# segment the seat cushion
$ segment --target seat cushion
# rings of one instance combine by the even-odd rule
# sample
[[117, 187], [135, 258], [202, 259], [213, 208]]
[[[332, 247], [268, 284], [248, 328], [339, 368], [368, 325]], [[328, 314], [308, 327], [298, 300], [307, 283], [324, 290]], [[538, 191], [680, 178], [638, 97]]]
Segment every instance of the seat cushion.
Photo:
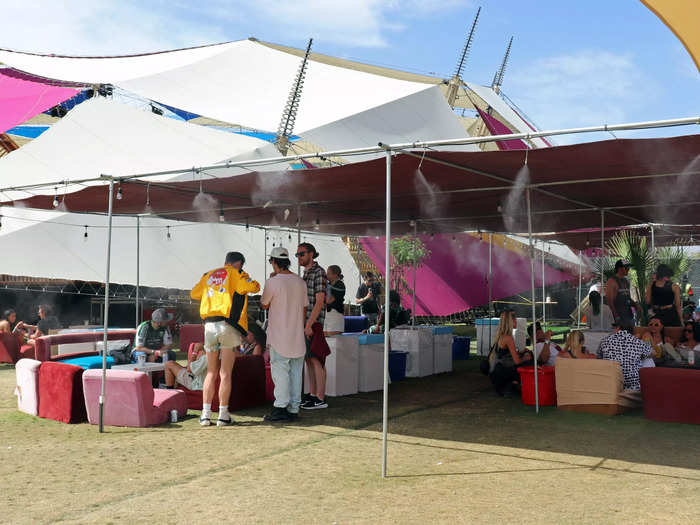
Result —
[[18, 399], [18, 409], [23, 412], [36, 416], [38, 415], [39, 383], [39, 369], [42, 362], [32, 359], [20, 359], [16, 364], [15, 368], [16, 372], [16, 386], [15, 393]]
[[155, 410], [159, 415], [159, 421], [163, 416], [165, 419], [159, 423], [162, 423], [170, 419], [170, 412], [173, 410], [177, 410], [179, 419], [184, 418], [187, 414], [187, 397], [184, 392], [177, 390], [155, 389], [153, 402]]
[[83, 369], [77, 366], [63, 363], [46, 361], [42, 363], [39, 369], [39, 417], [50, 419], [67, 423], [77, 423], [87, 420], [83, 391], [82, 380]]
[[[66, 364], [70, 364], [81, 367], [85, 370], [92, 369], [102, 369], [102, 356], [98, 355], [92, 355], [94, 356], [89, 356], [67, 359], [58, 361]], [[114, 357], [108, 356], [106, 359], [106, 364], [108, 370], [115, 362]]]
[[36, 351], [34, 346], [30, 345], [21, 345], [19, 353], [21, 358], [35, 359], [35, 357]]

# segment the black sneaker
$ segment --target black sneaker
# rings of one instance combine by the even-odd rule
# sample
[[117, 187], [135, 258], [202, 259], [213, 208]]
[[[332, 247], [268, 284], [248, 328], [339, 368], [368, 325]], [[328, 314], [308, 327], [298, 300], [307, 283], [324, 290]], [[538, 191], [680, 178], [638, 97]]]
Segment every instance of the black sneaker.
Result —
[[302, 395], [301, 402], [302, 404], [306, 403], [311, 400], [315, 396], [313, 396], [309, 393], [305, 393]]
[[264, 421], [269, 422], [285, 422], [290, 421], [290, 414], [286, 408], [273, 407], [272, 411], [268, 414], [264, 416]]
[[296, 421], [298, 418], [298, 412], [294, 413], [288, 411], [288, 417], [289, 421]]
[[300, 406], [300, 408], [305, 409], [313, 409], [314, 406], [317, 399], [315, 396], [309, 396], [305, 401], [303, 400]]
[[312, 398], [307, 402], [302, 404], [300, 408], [307, 410], [311, 410], [327, 408], [328, 404], [323, 400], [321, 400], [313, 395]]

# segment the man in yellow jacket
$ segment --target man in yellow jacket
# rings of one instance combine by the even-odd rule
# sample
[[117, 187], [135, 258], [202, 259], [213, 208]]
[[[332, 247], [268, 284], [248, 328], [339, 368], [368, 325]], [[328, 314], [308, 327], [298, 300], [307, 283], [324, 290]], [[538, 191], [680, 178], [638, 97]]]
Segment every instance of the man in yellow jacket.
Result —
[[207, 373], [203, 387], [203, 407], [200, 419], [201, 426], [210, 426], [211, 409], [217, 373], [220, 377], [219, 398], [220, 405], [217, 426], [227, 426], [234, 423], [227, 409], [231, 391], [231, 377], [235, 359], [235, 349], [240, 346], [242, 339], [247, 333], [247, 294], [259, 292], [260, 284], [252, 279], [241, 269], [246, 260], [240, 252], [230, 252], [226, 255], [224, 267], [215, 269], [205, 273], [191, 291], [191, 298], [200, 301], [200, 315], [204, 322], [204, 348], [207, 354]]

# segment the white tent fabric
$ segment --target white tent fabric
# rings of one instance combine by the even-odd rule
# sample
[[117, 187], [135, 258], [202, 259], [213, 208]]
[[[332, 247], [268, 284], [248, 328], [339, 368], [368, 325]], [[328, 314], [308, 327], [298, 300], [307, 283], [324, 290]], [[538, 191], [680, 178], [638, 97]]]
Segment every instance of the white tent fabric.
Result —
[[[518, 133], [528, 133], [534, 130], [491, 88], [489, 87], [471, 83], [467, 83], [467, 87], [480, 97], [508, 122], [515, 127]], [[533, 138], [532, 141], [535, 146], [539, 148], [549, 147], [547, 143], [541, 138]]]
[[[70, 279], [102, 282], [105, 278], [106, 218], [98, 216], [1, 207], [2, 225], [0, 237], [4, 252], [0, 273], [43, 278]], [[247, 257], [246, 270], [262, 284], [271, 270], [266, 261], [264, 232], [258, 229], [232, 225], [180, 222], [154, 218], [140, 218], [140, 284], [144, 286], [190, 289], [205, 271], [223, 264], [225, 253], [232, 250], [240, 251]], [[126, 284], [136, 284], [136, 218], [116, 216], [113, 220], [111, 282]], [[324, 268], [331, 264], [338, 264], [343, 269], [350, 302], [359, 283], [359, 272], [348, 249], [339, 237], [302, 234], [302, 239], [312, 243], [320, 253], [319, 262]], [[273, 243], [295, 250], [297, 241], [296, 233], [280, 232], [268, 231], [267, 250], [271, 251]], [[84, 237], [84, 225], [88, 225], [88, 238]], [[168, 225], [171, 236], [167, 239]], [[291, 270], [296, 271], [295, 261]]]
[[[207, 117], [259, 130], [272, 131], [277, 129], [301, 61], [298, 57], [248, 39], [209, 47], [139, 56], [116, 58], [65, 58], [0, 51], [0, 61], [20, 70], [53, 79], [114, 84], [146, 98]], [[303, 132], [429, 88], [427, 84], [407, 81], [310, 61], [303, 89], [303, 95], [296, 120], [295, 133]]]
[[[121, 175], [212, 164], [224, 158], [256, 148], [267, 142], [248, 136], [220, 131], [164, 117], [103, 98], [95, 98], [80, 104], [38, 138], [0, 159], [0, 187], [99, 177], [100, 174]], [[54, 188], [46, 188], [37, 192], [52, 193]], [[67, 188], [74, 191], [80, 187]], [[65, 188], [58, 188], [59, 194]]]
[[226, 43], [174, 51], [117, 57], [74, 57], [45, 55], [7, 50], [0, 50], [0, 61], [21, 71], [46, 78], [88, 84], [114, 84], [118, 82], [161, 73], [165, 71], [186, 66], [222, 53], [235, 46], [237, 42]]
[[[447, 104], [437, 85], [422, 91], [299, 134], [302, 139], [326, 151], [376, 146], [379, 141], [388, 144], [406, 143], [430, 137], [456, 138], [466, 134], [458, 120]], [[277, 157], [279, 153], [274, 145], [268, 144], [225, 160], [236, 161]], [[346, 162], [358, 162], [385, 155], [383, 153], [375, 153], [349, 156], [342, 158]], [[277, 171], [286, 169], [286, 162], [255, 166], [256, 171]], [[443, 147], [444, 150], [478, 151], [478, 146], [471, 144], [459, 146]], [[239, 168], [231, 168], [225, 172], [228, 176], [246, 171]], [[294, 150], [293, 142], [290, 153], [301, 153]]]

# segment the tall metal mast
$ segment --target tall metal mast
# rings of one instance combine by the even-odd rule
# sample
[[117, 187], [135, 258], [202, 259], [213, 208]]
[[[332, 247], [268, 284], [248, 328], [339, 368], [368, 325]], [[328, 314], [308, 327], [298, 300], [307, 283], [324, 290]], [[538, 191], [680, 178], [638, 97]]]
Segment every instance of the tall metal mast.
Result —
[[457, 63], [453, 77], [448, 81], [447, 100], [450, 106], [454, 108], [459, 88], [462, 84], [462, 80], [461, 76], [465, 68], [469, 53], [473, 40], [481, 9], [479, 6], [465, 43]]
[[506, 69], [513, 40], [513, 37], [511, 37], [509, 42], [503, 59], [500, 68], [496, 72], [493, 79], [491, 87], [497, 93], [498, 93], [502, 84], [504, 75]]
[[282, 155], [286, 155], [289, 148], [289, 139], [292, 135], [296, 117], [298, 110], [307, 68], [308, 59], [313, 39], [309, 39], [307, 47], [301, 64], [284, 109], [277, 133], [275, 145]]

